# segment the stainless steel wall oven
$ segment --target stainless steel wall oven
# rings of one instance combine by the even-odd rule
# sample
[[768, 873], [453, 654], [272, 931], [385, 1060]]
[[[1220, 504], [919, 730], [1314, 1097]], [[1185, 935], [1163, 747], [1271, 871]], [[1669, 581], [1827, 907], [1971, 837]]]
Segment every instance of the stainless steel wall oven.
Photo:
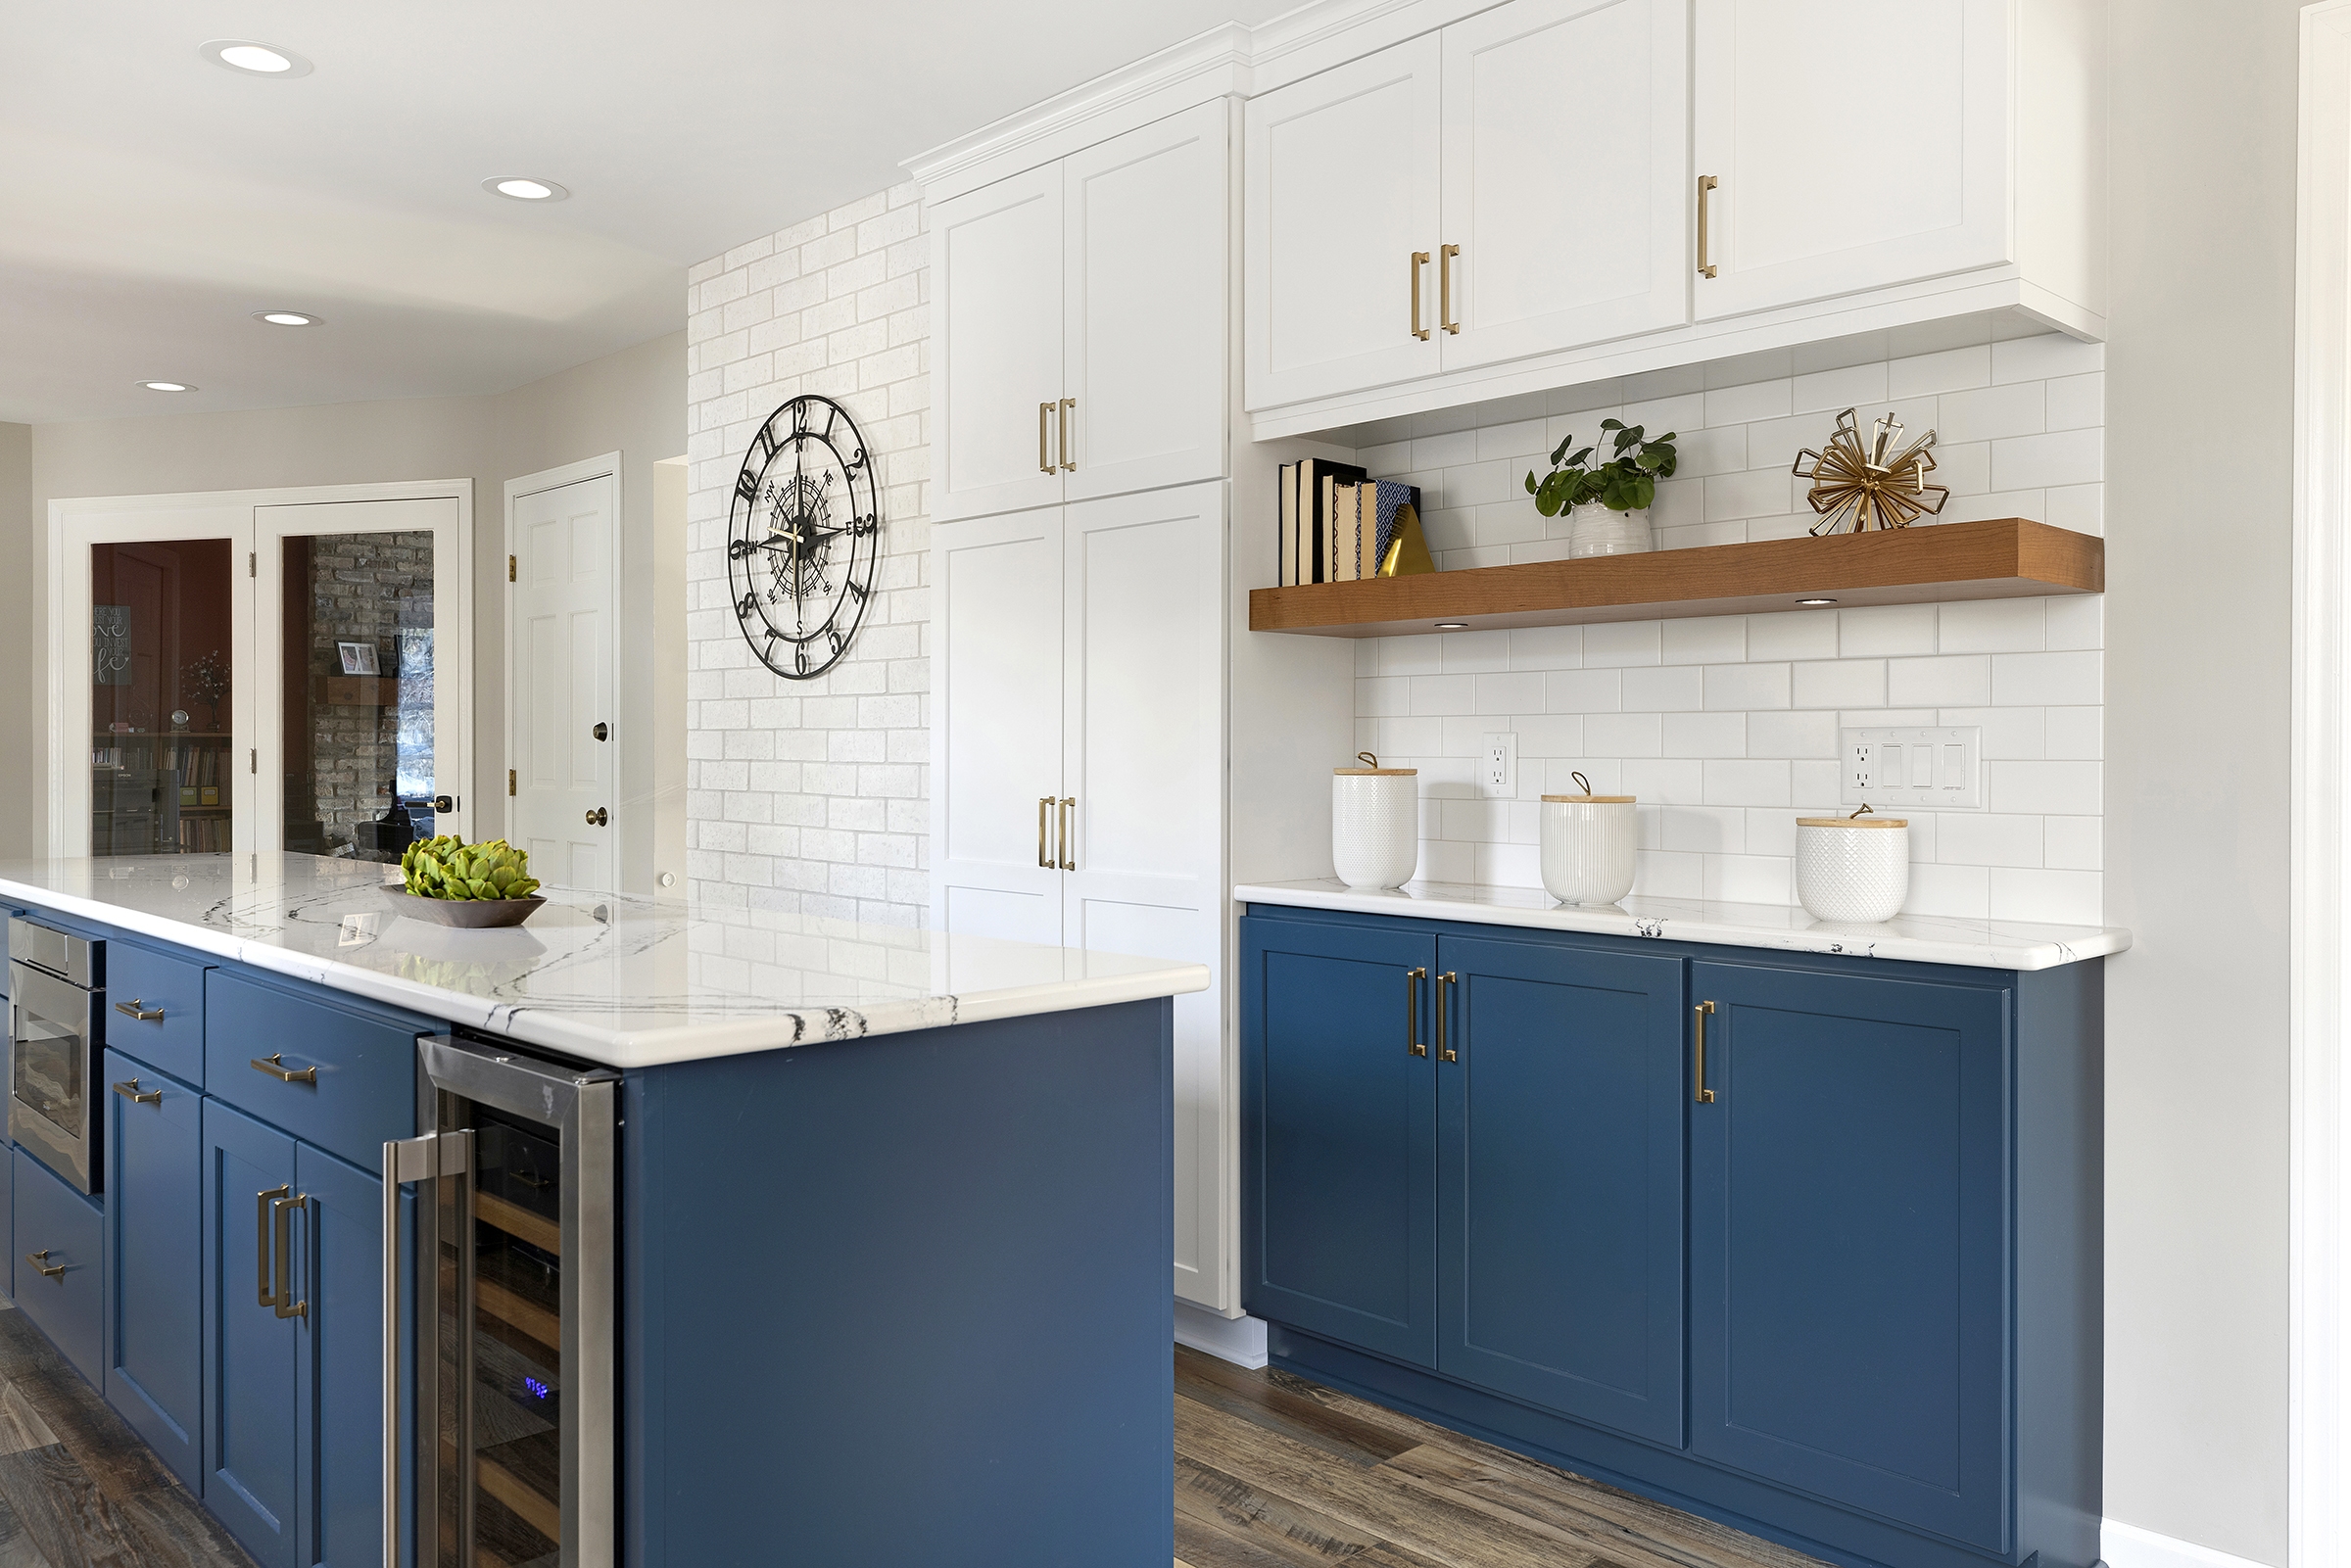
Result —
[[104, 1167], [99, 1149], [104, 1117], [96, 1089], [103, 1067], [104, 945], [20, 917], [8, 920], [10, 1030], [7, 1121], [10, 1138], [86, 1195], [99, 1191]]

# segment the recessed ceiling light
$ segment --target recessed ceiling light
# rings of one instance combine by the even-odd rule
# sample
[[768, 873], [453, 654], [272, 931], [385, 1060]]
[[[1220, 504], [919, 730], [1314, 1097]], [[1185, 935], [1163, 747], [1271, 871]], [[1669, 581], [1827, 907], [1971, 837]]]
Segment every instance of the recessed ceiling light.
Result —
[[1436, 630], [1443, 631], [1463, 630], [1467, 628], [1467, 623], [1455, 621], [1434, 623]]
[[1799, 606], [1812, 607], [1835, 605], [1839, 602], [1836, 598], [1816, 596], [1799, 598], [1796, 601]]
[[147, 390], [163, 393], [179, 393], [192, 392], [198, 389], [192, 385], [163, 380], [148, 380], [138, 384]]
[[569, 193], [565, 187], [550, 180], [519, 175], [491, 177], [482, 181], [483, 188], [494, 194], [513, 200], [528, 202], [553, 201], [565, 199]]
[[318, 323], [319, 318], [307, 312], [288, 310], [264, 310], [254, 312], [254, 318], [268, 324], [291, 327], [307, 326]]
[[216, 39], [200, 45], [200, 53], [224, 68], [246, 74], [289, 79], [310, 74], [313, 67], [309, 61], [282, 46], [242, 39]]

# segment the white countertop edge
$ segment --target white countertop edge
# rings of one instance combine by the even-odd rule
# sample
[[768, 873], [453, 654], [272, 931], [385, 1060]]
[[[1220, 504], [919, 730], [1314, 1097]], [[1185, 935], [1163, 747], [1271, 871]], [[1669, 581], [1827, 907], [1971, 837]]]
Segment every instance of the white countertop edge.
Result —
[[[2123, 928], [1965, 920], [1957, 917], [1901, 917], [1882, 927], [1791, 927], [1762, 921], [1695, 917], [1688, 912], [1701, 901], [1634, 898], [1605, 909], [1503, 904], [1448, 897], [1419, 883], [1409, 884], [1407, 896], [1311, 883], [1237, 883], [1231, 894], [1236, 905], [1254, 903], [1388, 916], [1688, 941], [1694, 943], [2033, 972], [2122, 952], [2131, 947], [2131, 933]], [[1807, 920], [1800, 910], [1716, 903], [1706, 907], [1727, 914], [1743, 908]], [[1949, 929], [1928, 933], [1899, 928], [1933, 924]], [[1508, 893], [1540, 898], [1540, 890], [1511, 888]]]

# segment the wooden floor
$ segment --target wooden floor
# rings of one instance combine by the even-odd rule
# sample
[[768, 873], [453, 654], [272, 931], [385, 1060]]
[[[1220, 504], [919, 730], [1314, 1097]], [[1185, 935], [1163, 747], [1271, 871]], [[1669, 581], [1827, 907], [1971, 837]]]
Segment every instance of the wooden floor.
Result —
[[254, 1568], [252, 1560], [29, 1322], [5, 1301], [0, 1301], [0, 1568]]
[[1825, 1568], [1813, 1558], [1646, 1499], [1547, 1466], [1276, 1370], [1250, 1371], [1178, 1346], [1176, 1352], [1176, 1568], [1318, 1568], [1344, 1562], [1363, 1568]]

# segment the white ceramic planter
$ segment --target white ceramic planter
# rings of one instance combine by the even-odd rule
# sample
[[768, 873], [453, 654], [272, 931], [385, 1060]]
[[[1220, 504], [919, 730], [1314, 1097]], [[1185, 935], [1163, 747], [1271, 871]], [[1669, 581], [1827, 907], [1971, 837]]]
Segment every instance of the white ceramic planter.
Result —
[[1570, 558], [1648, 552], [1655, 546], [1648, 509], [1623, 512], [1613, 511], [1599, 502], [1588, 502], [1574, 510], [1569, 538]]
[[1352, 889], [1387, 890], [1403, 886], [1415, 873], [1418, 853], [1416, 769], [1385, 769], [1374, 766], [1334, 770], [1332, 793], [1332, 852], [1336, 877]]
[[1865, 818], [1799, 819], [1796, 860], [1797, 892], [1800, 905], [1816, 919], [1839, 923], [1875, 924], [1890, 920], [1899, 911], [1908, 889], [1909, 847], [1906, 819]]
[[1629, 892], [1635, 879], [1636, 796], [1543, 795], [1539, 828], [1541, 877], [1547, 891], [1557, 900], [1574, 906], [1605, 906], [1616, 903]]

